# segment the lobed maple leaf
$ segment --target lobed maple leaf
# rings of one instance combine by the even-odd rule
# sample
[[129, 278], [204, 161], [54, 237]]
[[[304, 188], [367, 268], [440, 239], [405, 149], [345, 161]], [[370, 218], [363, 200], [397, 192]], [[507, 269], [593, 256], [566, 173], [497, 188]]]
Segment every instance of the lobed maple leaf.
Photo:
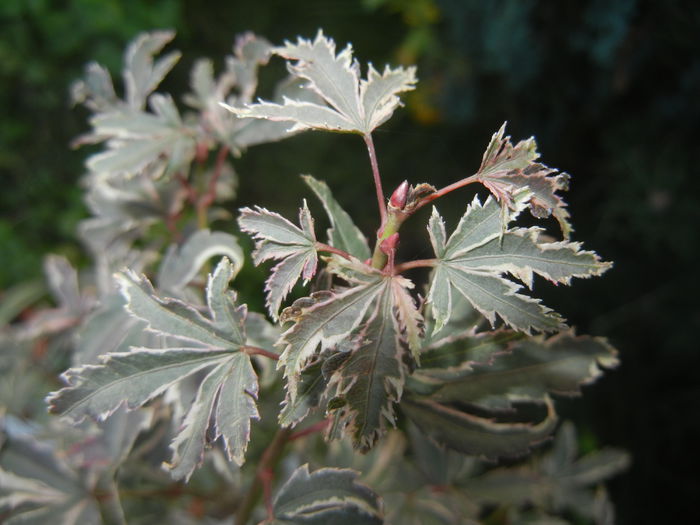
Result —
[[[557, 331], [565, 326], [562, 318], [537, 300], [518, 293], [521, 287], [501, 274], [509, 273], [531, 287], [534, 272], [553, 282], [568, 284], [572, 277], [587, 277], [599, 275], [611, 267], [610, 263], [602, 262], [595, 252], [581, 251], [581, 244], [566, 241], [551, 243], [539, 242], [538, 237], [541, 230], [537, 228], [502, 230], [501, 208], [490, 196], [483, 205], [476, 196], [450, 237], [446, 239], [444, 222], [434, 207], [427, 229], [437, 258], [427, 299], [436, 322], [434, 330], [438, 332], [451, 317], [453, 291], [460, 293], [483, 315], [494, 325], [497, 315], [511, 327], [529, 333], [532, 329], [547, 332]], [[509, 213], [508, 220], [515, 218], [525, 205], [531, 193], [527, 191], [521, 191], [513, 197], [513, 210]]]
[[[235, 306], [235, 295], [227, 289], [235, 268], [224, 257], [208, 280], [207, 293], [208, 318], [180, 300], [160, 298], [145, 278], [129, 273], [118, 276], [122, 291], [127, 299], [127, 308], [132, 315], [148, 324], [148, 329], [167, 337], [171, 345], [161, 349], [135, 348], [128, 352], [107, 354], [100, 365], [88, 365], [70, 369], [62, 375], [70, 385], [47, 396], [51, 411], [77, 422], [90, 415], [101, 419], [108, 417], [123, 403], [129, 410], [139, 407], [182, 380], [200, 371], [208, 371], [199, 386], [196, 396], [185, 417], [181, 428], [171, 445], [174, 457], [168, 465], [174, 478], [188, 478], [202, 460], [208, 430], [213, 419], [214, 439], [222, 437], [229, 459], [242, 465], [250, 433], [250, 419], [258, 419], [258, 414], [255, 402], [258, 389], [257, 377], [249, 357], [242, 349], [246, 342], [244, 326], [246, 308]], [[175, 340], [182, 342], [182, 346], [176, 346]]]
[[291, 74], [306, 81], [308, 88], [318, 94], [326, 104], [287, 98], [280, 104], [262, 101], [243, 108], [223, 106], [240, 117], [294, 122], [291, 131], [313, 129], [357, 133], [366, 135], [390, 118], [394, 111], [400, 104], [398, 93], [414, 89], [415, 80], [415, 67], [391, 69], [387, 65], [381, 74], [370, 63], [366, 79], [361, 79], [359, 63], [353, 58], [353, 46], [349, 45], [337, 55], [335, 43], [320, 30], [313, 41], [299, 38], [297, 43], [286, 42], [284, 46], [275, 48], [273, 52], [295, 63], [287, 65]]

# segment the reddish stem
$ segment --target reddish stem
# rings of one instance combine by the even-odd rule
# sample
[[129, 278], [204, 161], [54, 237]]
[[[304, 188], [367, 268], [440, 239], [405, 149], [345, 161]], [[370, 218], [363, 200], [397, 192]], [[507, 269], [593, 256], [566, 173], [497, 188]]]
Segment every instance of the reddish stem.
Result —
[[180, 183], [182, 187], [185, 191], [188, 201], [193, 205], [197, 205], [198, 196], [196, 191], [186, 178], [181, 173], [177, 173], [175, 176]]
[[343, 250], [336, 248], [326, 244], [320, 242], [316, 242], [315, 245], [316, 250], [320, 251], [324, 251], [336, 254], [348, 260], [355, 259], [351, 255]]
[[437, 264], [437, 259], [420, 259], [422, 260], [417, 260], [405, 262], [397, 265], [394, 268], [393, 274], [395, 275], [403, 272], [410, 269], [422, 267], [433, 267]]
[[261, 348], [250, 346], [244, 346], [240, 348], [247, 354], [250, 355], [260, 355], [271, 359], [276, 361], [279, 360], [279, 355], [275, 353]]
[[224, 163], [229, 152], [229, 146], [222, 146], [218, 151], [215, 163], [214, 171], [209, 183], [207, 191], [202, 195], [201, 195], [197, 204], [198, 208], [206, 210], [214, 201], [216, 197], [216, 186], [223, 170]]
[[420, 208], [436, 199], [445, 195], [450, 192], [470, 184], [475, 183], [480, 181], [477, 175], [472, 175], [454, 183], [447, 186], [425, 197], [415, 206], [414, 211]]
[[376, 192], [380, 216], [382, 226], [386, 220], [386, 206], [377, 160], [376, 152], [373, 140], [371, 134], [362, 135], [367, 146], [372, 169]]
[[288, 439], [288, 441], [293, 441], [324, 430], [330, 423], [330, 419], [324, 419], [306, 428], [291, 435]]

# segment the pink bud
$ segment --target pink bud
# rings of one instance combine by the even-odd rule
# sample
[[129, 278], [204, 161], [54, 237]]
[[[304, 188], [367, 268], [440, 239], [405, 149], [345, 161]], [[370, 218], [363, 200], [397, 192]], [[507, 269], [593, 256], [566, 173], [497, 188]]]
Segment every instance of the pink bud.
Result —
[[390, 255], [395, 251], [398, 245], [399, 241], [399, 233], [397, 232], [391, 235], [382, 241], [381, 240], [380, 247], [385, 254]]
[[403, 209], [406, 204], [409, 190], [409, 185], [407, 181], [403, 181], [396, 189], [391, 196], [389, 203], [393, 208]]

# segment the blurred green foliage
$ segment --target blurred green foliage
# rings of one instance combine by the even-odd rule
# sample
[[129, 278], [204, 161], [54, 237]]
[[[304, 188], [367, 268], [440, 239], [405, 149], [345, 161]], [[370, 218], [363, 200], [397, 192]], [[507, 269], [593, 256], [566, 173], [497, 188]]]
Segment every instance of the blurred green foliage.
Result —
[[[700, 324], [694, 263], [700, 244], [699, 178], [694, 157], [700, 112], [697, 96], [700, 91], [700, 8], [692, 0], [633, 0], [566, 2], [535, 0], [323, 0], [262, 2], [171, 0], [4, 0], [0, 5], [0, 106], [4, 109], [0, 129], [0, 171], [4, 187], [0, 197], [0, 290], [38, 274], [43, 254], [53, 250], [79, 256], [72, 230], [84, 213], [77, 183], [85, 153], [69, 151], [68, 142], [86, 128], [83, 113], [68, 109], [68, 86], [88, 60], [97, 60], [116, 72], [124, 44], [139, 30], [170, 27], [179, 31], [174, 46], [185, 53], [166, 89], [182, 94], [192, 60], [201, 55], [224, 56], [237, 32], [251, 29], [277, 42], [300, 35], [311, 36], [321, 26], [342, 45], [350, 40], [363, 61], [418, 63], [419, 89], [408, 97], [408, 107], [375, 138], [388, 187], [405, 179], [446, 184], [477, 168], [485, 137], [508, 118], [510, 134], [517, 139], [535, 134], [545, 163], [573, 173], [572, 188], [568, 197], [576, 221], [574, 238], [585, 239], [617, 267], [602, 279], [577, 284], [572, 295], [544, 289], [540, 294], [584, 332], [606, 335], [622, 350], [623, 367], [591, 391], [585, 403], [572, 404], [572, 413], [584, 413], [599, 441], [629, 448], [635, 459], [631, 473], [612, 484], [621, 523], [683, 522], [700, 487], [688, 455], [700, 437], [700, 423], [689, 415], [697, 410], [700, 388], [695, 378], [700, 362], [694, 328]], [[285, 214], [291, 214], [305, 194], [297, 171], [325, 178], [339, 200], [368, 232], [376, 226], [375, 210], [368, 211], [369, 169], [361, 160], [363, 144], [345, 136], [307, 133], [273, 146], [254, 149], [235, 165], [241, 177], [239, 204], [278, 202], [279, 181], [284, 181]], [[471, 195], [461, 194], [446, 198], [439, 208], [447, 218], [460, 215]], [[404, 251], [413, 249], [408, 234], [425, 235], [420, 219], [405, 226]], [[273, 63], [265, 75], [281, 75], [280, 63]]]

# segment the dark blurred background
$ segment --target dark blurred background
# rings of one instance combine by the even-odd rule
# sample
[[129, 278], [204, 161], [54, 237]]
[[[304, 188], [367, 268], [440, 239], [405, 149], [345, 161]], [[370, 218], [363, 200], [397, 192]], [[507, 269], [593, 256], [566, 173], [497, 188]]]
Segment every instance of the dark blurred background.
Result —
[[[190, 66], [200, 55], [214, 58], [220, 66], [236, 34], [250, 29], [277, 43], [300, 36], [312, 37], [320, 26], [342, 46], [351, 41], [361, 62], [418, 64], [419, 88], [405, 97], [406, 107], [375, 135], [387, 192], [404, 180], [444, 185], [475, 171], [490, 135], [507, 119], [514, 140], [536, 135], [543, 162], [573, 174], [568, 200], [575, 230], [574, 237], [616, 264], [603, 278], [576, 282], [571, 289], [538, 282], [536, 292], [582, 332], [606, 336], [620, 349], [623, 365], [586, 390], [584, 399], [564, 402], [566, 416], [575, 418], [583, 434], [583, 448], [609, 445], [627, 448], [635, 458], [631, 469], [610, 484], [620, 524], [690, 523], [700, 490], [698, 453], [700, 382], [698, 281], [696, 271], [700, 222], [698, 152], [700, 109], [700, 6], [697, 1], [589, 0], [569, 3], [540, 0], [319, 0], [291, 1], [100, 0], [3, 0], [0, 4], [0, 211], [0, 290], [40, 276], [43, 253], [62, 252], [78, 263], [85, 262], [73, 231], [85, 212], [78, 183], [87, 151], [70, 151], [69, 141], [87, 128], [85, 111], [69, 108], [68, 87], [90, 59], [106, 64], [117, 80], [124, 46], [138, 31], [172, 27], [179, 33], [172, 47], [183, 51], [183, 58], [162, 88], [178, 96], [185, 92]], [[338, 198], [368, 234], [377, 226], [370, 175], [362, 140], [352, 136], [308, 132], [281, 143], [253, 148], [235, 164], [240, 177], [239, 205], [257, 203], [290, 214], [307, 194], [297, 175], [308, 172], [327, 181]], [[403, 254], [427, 257], [424, 218], [418, 217], [405, 226], [417, 239], [402, 234]], [[465, 189], [440, 200], [442, 214], [455, 220], [473, 196]], [[281, 73], [281, 61], [263, 73], [263, 83]]]

